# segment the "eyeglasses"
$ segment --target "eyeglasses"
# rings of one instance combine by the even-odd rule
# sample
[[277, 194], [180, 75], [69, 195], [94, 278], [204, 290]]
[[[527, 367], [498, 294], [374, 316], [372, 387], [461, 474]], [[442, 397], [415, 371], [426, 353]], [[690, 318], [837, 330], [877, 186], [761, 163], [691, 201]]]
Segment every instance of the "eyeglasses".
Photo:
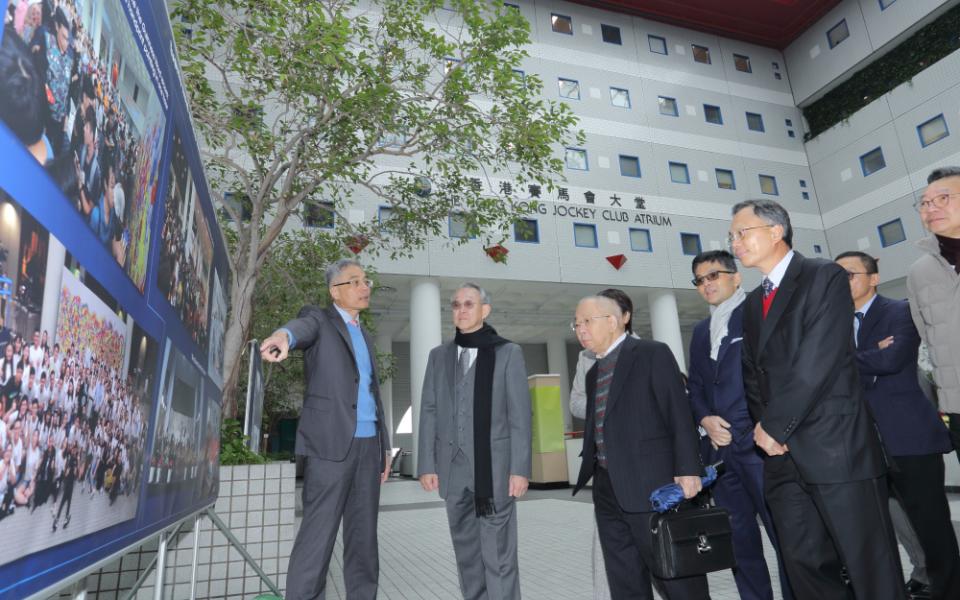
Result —
[[944, 208], [948, 203], [951, 197], [954, 196], [960, 195], [960, 193], [944, 193], [928, 198], [923, 198], [913, 203], [913, 207], [919, 212], [933, 208]]
[[353, 279], [343, 282], [331, 285], [331, 287], [337, 287], [347, 285], [351, 285], [352, 288], [355, 289], [362, 287], [368, 288], [372, 288], [373, 284], [370, 280], [363, 278], [365, 279]]
[[863, 274], [867, 275], [871, 275], [874, 273], [868, 272], [859, 272], [847, 271], [848, 280], [851, 281], [855, 278], [856, 275], [860, 275]]
[[469, 311], [476, 307], [478, 305], [474, 302], [469, 300], [462, 303], [458, 301], [452, 301], [450, 305], [453, 311], [457, 311], [462, 308]]
[[611, 317], [611, 314], [605, 314], [603, 315], [598, 315], [590, 317], [583, 321], [575, 321], [568, 323], [572, 331], [576, 332], [578, 329], [587, 327], [591, 321]]
[[776, 224], [767, 224], [763, 225], [747, 227], [736, 230], [728, 235], [727, 242], [728, 240], [728, 245], [732, 245], [734, 242], [738, 242], [743, 240], [747, 231], [762, 228], [768, 228], [776, 226]]
[[708, 281], [711, 282], [715, 281], [719, 278], [720, 274], [735, 274], [735, 271], [718, 270], [716, 271], [712, 271], [702, 276], [696, 277], [693, 279], [691, 281], [695, 287], [699, 287]]

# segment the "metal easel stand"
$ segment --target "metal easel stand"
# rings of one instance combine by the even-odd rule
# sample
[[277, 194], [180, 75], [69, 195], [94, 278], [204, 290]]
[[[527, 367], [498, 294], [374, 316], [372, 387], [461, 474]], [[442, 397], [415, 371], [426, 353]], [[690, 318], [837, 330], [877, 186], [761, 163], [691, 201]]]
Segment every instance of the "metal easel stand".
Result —
[[[196, 599], [197, 572], [199, 549], [199, 536], [201, 520], [205, 516], [209, 518], [214, 525], [229, 542], [231, 546], [239, 552], [246, 563], [254, 570], [261, 580], [270, 590], [275, 595], [282, 596], [280, 590], [232, 533], [229, 528], [211, 507], [196, 514], [194, 518], [194, 531], [190, 594], [190, 600]], [[163, 600], [164, 586], [164, 574], [166, 563], [166, 554], [168, 541], [172, 540], [175, 548], [177, 538], [186, 521], [181, 521], [169, 536], [167, 530], [160, 531], [157, 553], [125, 597], [125, 600], [133, 600], [139, 590], [153, 571], [157, 571], [157, 578], [154, 590], [154, 600]]]

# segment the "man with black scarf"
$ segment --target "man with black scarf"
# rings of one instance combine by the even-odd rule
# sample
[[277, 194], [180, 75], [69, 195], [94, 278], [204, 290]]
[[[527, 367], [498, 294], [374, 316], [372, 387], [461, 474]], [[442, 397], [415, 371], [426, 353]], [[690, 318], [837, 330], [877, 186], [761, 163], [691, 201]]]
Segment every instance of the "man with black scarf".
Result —
[[520, 347], [499, 336], [491, 326], [484, 323], [492, 309], [486, 291], [474, 283], [465, 283], [456, 290], [451, 301], [453, 321], [457, 331], [455, 339], [432, 349], [424, 378], [419, 424], [418, 476], [425, 491], [437, 490], [445, 500], [462, 592], [466, 600], [507, 600], [521, 598], [517, 556], [517, 528], [515, 500], [526, 492], [531, 469], [531, 408], [525, 365]]

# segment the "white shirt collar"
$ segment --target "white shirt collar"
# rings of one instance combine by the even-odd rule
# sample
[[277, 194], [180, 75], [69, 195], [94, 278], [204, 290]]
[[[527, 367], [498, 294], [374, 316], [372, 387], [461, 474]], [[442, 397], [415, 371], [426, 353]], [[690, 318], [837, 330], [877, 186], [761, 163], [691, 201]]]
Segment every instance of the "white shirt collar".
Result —
[[778, 288], [795, 253], [792, 248], [771, 271], [771, 272], [765, 276], [772, 282], [774, 288]]
[[860, 312], [865, 316], [872, 305], [877, 298], [877, 294], [874, 294], [872, 298], [865, 304], [859, 309], [855, 309], [855, 312]]
[[[349, 324], [356, 318], [352, 316], [351, 317], [350, 313], [340, 307], [335, 303], [333, 305], [336, 309], [342, 318], [345, 324]], [[356, 319], [358, 320], [358, 316]]]
[[597, 359], [603, 358], [608, 355], [613, 351], [625, 340], [627, 336], [626, 332], [624, 332], [609, 346], [605, 352], [601, 354], [597, 354]]

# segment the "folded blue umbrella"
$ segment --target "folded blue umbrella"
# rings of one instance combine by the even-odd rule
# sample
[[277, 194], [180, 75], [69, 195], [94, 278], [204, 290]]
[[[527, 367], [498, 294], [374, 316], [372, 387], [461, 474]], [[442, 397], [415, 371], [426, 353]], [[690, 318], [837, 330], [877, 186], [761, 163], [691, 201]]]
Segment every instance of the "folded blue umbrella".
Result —
[[[682, 489], [678, 483], [671, 483], [654, 490], [651, 494], [650, 499], [652, 507], [656, 512], [661, 513], [668, 511], [676, 507], [685, 500]], [[701, 477], [703, 488], [707, 488], [715, 482], [718, 476], [717, 469], [722, 463], [722, 461], [705, 467], [706, 476]]]

